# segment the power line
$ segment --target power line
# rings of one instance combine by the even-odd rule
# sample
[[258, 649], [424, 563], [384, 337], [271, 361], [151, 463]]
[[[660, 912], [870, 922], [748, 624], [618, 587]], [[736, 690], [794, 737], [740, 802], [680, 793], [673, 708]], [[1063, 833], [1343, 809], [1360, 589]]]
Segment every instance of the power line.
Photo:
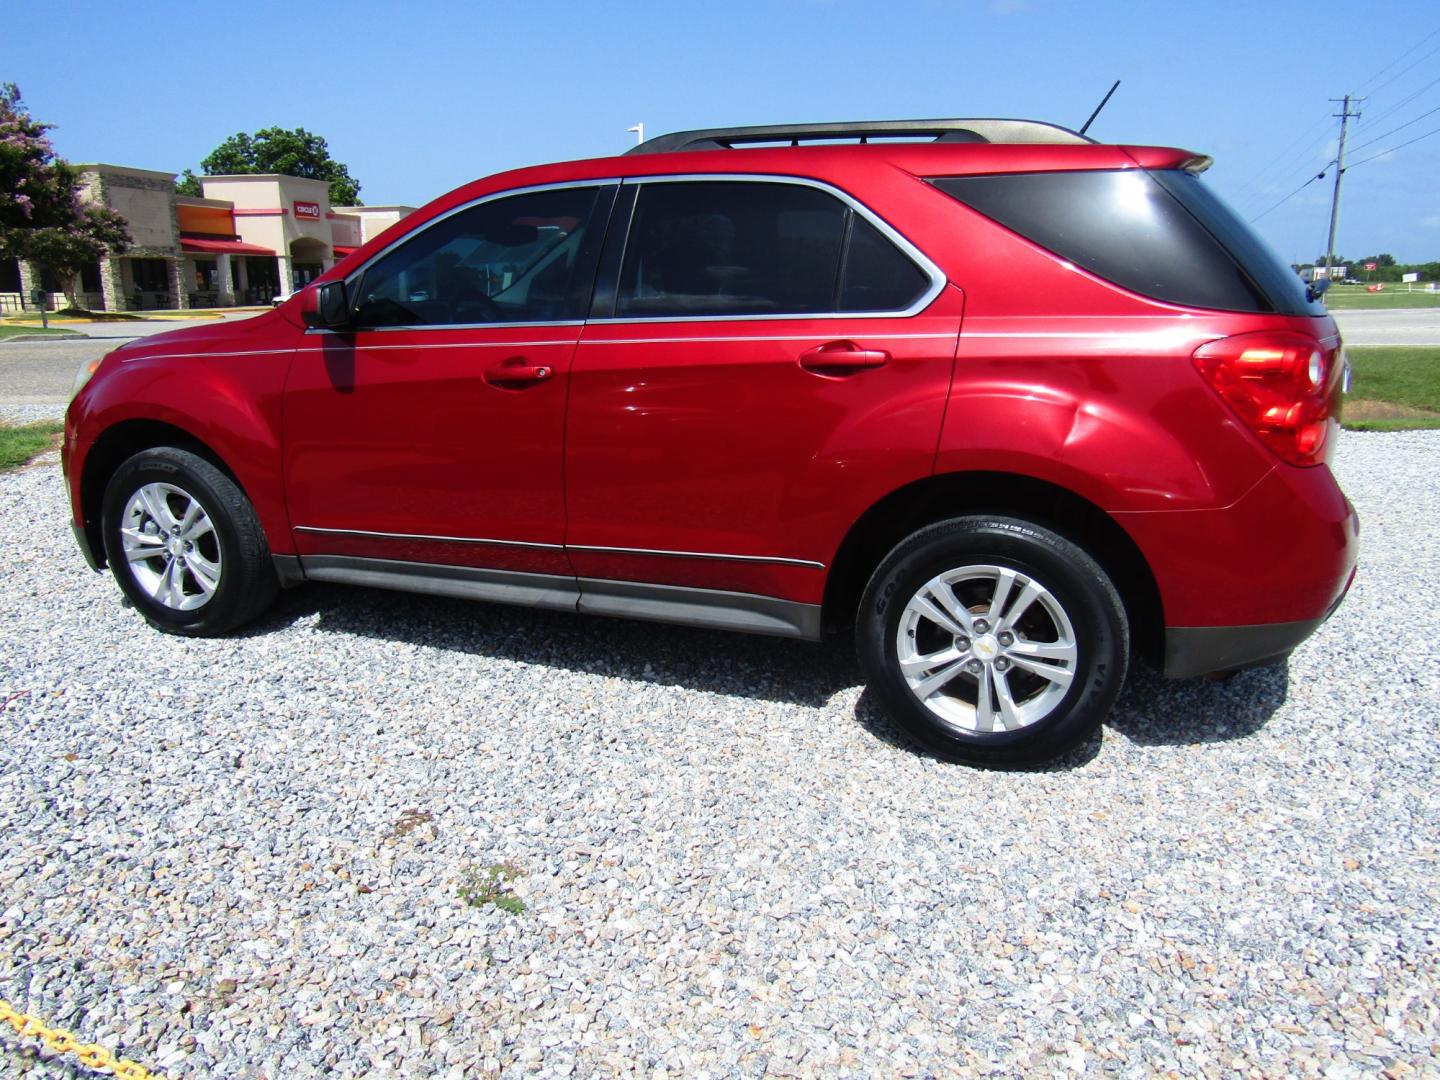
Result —
[[1373, 144], [1435, 113], [1440, 111], [1440, 105], [1428, 111], [1419, 115], [1381, 135], [1375, 137], [1351, 148], [1357, 150]]
[[1428, 83], [1428, 84], [1372, 117], [1371, 123], [1377, 123], [1401, 109], [1406, 105], [1433, 87], [1440, 83], [1440, 76]]
[[1440, 134], [1440, 128], [1436, 128], [1417, 137], [1361, 160], [1353, 163], [1346, 167], [1347, 171], [1361, 165], [1378, 159], [1436, 134]]
[[1366, 89], [1377, 79], [1418, 48], [1422, 47], [1431, 39], [1440, 33], [1440, 26], [1434, 31], [1407, 49], [1368, 80], [1361, 86], [1362, 90]]
[[[1315, 132], [1322, 126], [1327, 126], [1331, 117], [1327, 114], [1316, 123], [1309, 127], [1268, 165], [1255, 174], [1254, 178], [1243, 188], [1239, 198], [1243, 203], [1252, 203], [1265, 196], [1262, 186], [1288, 172], [1305, 157], [1309, 157], [1313, 153]], [[1299, 156], [1292, 153], [1302, 142], [1307, 144], [1305, 149]]]
[[1423, 55], [1379, 86], [1370, 91], [1369, 96], [1373, 96], [1421, 63], [1440, 51], [1440, 44]]
[[1256, 222], [1284, 204], [1311, 184], [1325, 177], [1328, 170], [1334, 163], [1333, 161], [1325, 167], [1325, 171], [1311, 177], [1294, 190], [1257, 216], [1249, 219], [1250, 224]]

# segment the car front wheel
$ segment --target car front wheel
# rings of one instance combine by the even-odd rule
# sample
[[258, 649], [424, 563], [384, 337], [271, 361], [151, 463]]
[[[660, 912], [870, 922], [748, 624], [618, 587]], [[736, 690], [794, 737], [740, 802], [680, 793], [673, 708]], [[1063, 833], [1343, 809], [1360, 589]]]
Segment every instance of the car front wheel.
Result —
[[165, 447], [141, 451], [121, 464], [107, 486], [103, 502], [102, 528], [107, 560], [122, 591], [152, 626], [165, 632], [194, 636], [221, 636], [254, 618], [272, 601], [278, 586], [266, 539], [248, 498], [232, 479], [206, 459], [183, 449]]
[[1003, 517], [963, 517], [931, 524], [902, 541], [879, 566], [865, 591], [857, 621], [857, 644], [868, 683], [887, 713], [913, 738], [943, 757], [980, 764], [1021, 765], [1045, 761], [1075, 746], [1095, 730], [1110, 710], [1123, 684], [1130, 650], [1124, 605], [1106, 573], [1090, 555], [1065, 537], [1032, 523]]

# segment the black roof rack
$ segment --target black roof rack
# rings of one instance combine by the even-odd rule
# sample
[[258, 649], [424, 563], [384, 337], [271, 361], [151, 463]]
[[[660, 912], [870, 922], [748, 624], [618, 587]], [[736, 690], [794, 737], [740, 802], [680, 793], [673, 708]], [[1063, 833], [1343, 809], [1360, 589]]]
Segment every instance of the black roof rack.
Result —
[[787, 142], [794, 147], [809, 142], [853, 139], [863, 144], [873, 138], [922, 140], [928, 138], [936, 142], [1081, 144], [1095, 141], [1066, 128], [1042, 121], [1011, 119], [934, 119], [930, 120], [836, 122], [796, 125], [774, 125], [691, 130], [658, 136], [630, 149], [627, 154], [653, 153], [692, 150], [730, 149], [752, 144]]

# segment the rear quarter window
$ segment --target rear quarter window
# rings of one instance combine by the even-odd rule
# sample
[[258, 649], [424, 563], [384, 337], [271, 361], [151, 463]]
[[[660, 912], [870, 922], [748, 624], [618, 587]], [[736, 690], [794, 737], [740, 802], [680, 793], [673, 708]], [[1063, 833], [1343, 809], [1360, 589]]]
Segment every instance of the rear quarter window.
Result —
[[1190, 307], [1260, 313], [1322, 314], [1324, 307], [1308, 299], [1304, 284], [1219, 200], [1193, 176], [1176, 170], [1153, 173], [1131, 169], [932, 178], [934, 186], [1029, 240], [1119, 286], [1151, 298]]

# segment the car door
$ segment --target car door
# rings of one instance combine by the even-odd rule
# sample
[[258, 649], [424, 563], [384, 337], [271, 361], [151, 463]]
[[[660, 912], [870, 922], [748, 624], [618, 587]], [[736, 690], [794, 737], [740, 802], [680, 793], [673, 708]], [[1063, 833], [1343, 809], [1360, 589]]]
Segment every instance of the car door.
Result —
[[[733, 594], [735, 605], [773, 612], [738, 595], [780, 598], [806, 606], [781, 613], [783, 626], [743, 619], [733, 624], [811, 636], [816, 630], [826, 571], [847, 528], [882, 495], [931, 473], [956, 348], [963, 298], [921, 252], [854, 199], [824, 185], [791, 177], [664, 177], [624, 185], [591, 312], [572, 366], [566, 465], [568, 514], [567, 549], [581, 581], [582, 609], [623, 610], [615, 595], [640, 605], [673, 601], [675, 587]], [[614, 582], [663, 586], [652, 594]]]
[[[309, 577], [396, 585], [395, 576], [456, 581], [466, 575], [436, 567], [465, 567], [563, 578], [573, 607], [573, 576], [564, 556], [563, 423], [569, 370], [590, 293], [604, 225], [616, 191], [614, 183], [590, 183], [501, 193], [458, 208], [410, 233], [347, 279], [354, 327], [350, 332], [309, 331], [286, 384], [284, 410], [286, 487], [297, 550]], [[544, 602], [543, 596], [512, 595], [508, 598]], [[545, 580], [509, 584], [547, 586]]]

